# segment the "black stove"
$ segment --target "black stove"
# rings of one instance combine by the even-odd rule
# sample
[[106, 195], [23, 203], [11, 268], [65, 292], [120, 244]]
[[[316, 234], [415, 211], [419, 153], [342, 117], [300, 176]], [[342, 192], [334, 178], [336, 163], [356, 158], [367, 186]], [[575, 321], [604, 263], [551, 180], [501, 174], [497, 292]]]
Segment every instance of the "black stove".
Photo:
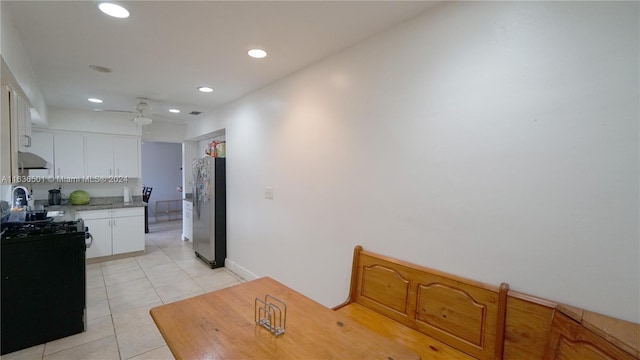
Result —
[[20, 222], [8, 222], [2, 224], [2, 240], [8, 240], [16, 238], [21, 238], [45, 236], [59, 234], [64, 234], [82, 232], [89, 230], [85, 228], [82, 220], [57, 222], [42, 220], [44, 221]]
[[2, 222], [0, 265], [2, 295], [0, 321], [0, 355], [82, 332], [86, 329], [86, 248], [91, 237], [82, 220], [57, 222], [43, 220], [27, 222]]

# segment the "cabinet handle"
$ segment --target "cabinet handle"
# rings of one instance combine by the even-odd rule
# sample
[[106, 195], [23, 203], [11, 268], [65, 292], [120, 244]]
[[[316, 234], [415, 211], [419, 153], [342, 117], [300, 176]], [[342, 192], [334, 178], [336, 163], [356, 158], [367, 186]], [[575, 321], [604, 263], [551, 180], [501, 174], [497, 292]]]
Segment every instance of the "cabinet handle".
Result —
[[27, 138], [27, 145], [26, 143], [25, 147], [29, 147], [29, 149], [32, 145], [32, 140], [31, 136], [27, 135], [23, 135]]

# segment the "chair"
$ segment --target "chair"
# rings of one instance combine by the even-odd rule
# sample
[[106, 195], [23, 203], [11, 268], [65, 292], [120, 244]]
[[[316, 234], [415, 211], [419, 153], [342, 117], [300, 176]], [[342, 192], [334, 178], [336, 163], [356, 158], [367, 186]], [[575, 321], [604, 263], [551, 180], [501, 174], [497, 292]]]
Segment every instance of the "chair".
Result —
[[150, 196], [152, 191], [152, 187], [148, 187], [143, 185], [143, 191], [142, 193], [143, 201], [147, 203], [144, 210], [145, 214], [145, 233], [149, 233], [148, 218], [148, 205]]

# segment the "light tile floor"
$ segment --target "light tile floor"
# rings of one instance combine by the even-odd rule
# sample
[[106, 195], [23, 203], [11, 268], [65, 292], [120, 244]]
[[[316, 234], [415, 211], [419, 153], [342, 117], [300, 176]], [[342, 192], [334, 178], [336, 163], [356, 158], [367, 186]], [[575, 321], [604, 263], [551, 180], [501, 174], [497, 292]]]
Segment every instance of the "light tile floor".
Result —
[[87, 265], [87, 307], [88, 331], [2, 356], [2, 360], [44, 360], [65, 359], [136, 360], [151, 359], [155, 360], [174, 359], [149, 314], [149, 310], [153, 307], [237, 284], [245, 280], [223, 268], [212, 270], [195, 257], [190, 242], [181, 241], [181, 220], [150, 225], [150, 231], [146, 236], [145, 254], [141, 256]]

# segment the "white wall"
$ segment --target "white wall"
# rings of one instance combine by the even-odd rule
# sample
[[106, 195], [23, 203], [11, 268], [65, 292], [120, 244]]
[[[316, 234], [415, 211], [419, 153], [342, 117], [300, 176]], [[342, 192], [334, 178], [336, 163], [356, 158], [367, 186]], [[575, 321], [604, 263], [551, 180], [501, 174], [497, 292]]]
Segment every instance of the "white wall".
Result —
[[85, 110], [67, 109], [63, 108], [51, 107], [49, 110], [49, 120], [47, 128], [56, 130], [101, 133], [124, 135], [136, 135], [140, 136], [142, 128], [133, 122], [131, 114], [126, 113], [100, 112]]
[[154, 142], [180, 143], [185, 139], [184, 135], [185, 125], [158, 121], [154, 121], [151, 125], [142, 127], [141, 133], [143, 141]]
[[[267, 87], [220, 110], [214, 119], [188, 127], [187, 135], [226, 127], [228, 157], [228, 257], [232, 263], [258, 275], [269, 275], [332, 307], [347, 297], [353, 245], [359, 244], [376, 252], [497, 285], [504, 280], [516, 290], [640, 323], [639, 166], [639, 2], [458, 2], [444, 4], [419, 17]], [[274, 188], [274, 200], [264, 200], [265, 186]]]
[[39, 125], [46, 125], [48, 114], [47, 106], [30, 63], [27, 57], [21, 41], [19, 35], [13, 25], [10, 14], [3, 1], [0, 5], [1, 10], [0, 13], [0, 53], [8, 66], [19, 87], [19, 91], [22, 91], [29, 101], [31, 105], [37, 112], [39, 116]]

